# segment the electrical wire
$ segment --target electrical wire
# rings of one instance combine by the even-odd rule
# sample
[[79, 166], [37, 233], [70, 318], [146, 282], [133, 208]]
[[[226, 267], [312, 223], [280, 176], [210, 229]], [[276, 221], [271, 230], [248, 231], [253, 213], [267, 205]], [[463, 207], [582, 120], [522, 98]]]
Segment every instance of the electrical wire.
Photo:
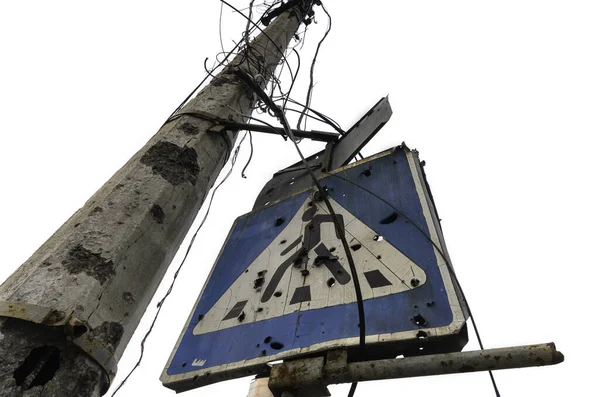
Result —
[[252, 132], [250, 131], [248, 131], [249, 136], [250, 148], [250, 154], [246, 164], [242, 170], [241, 173], [241, 177], [245, 179], [248, 177], [245, 174], [245, 172], [249, 165], [252, 160], [253, 156], [253, 151], [254, 151], [253, 147]]
[[[317, 178], [302, 152], [290, 127], [283, 109], [278, 107], [264, 92], [252, 78], [242, 71], [237, 71], [236, 75], [250, 87], [268, 107], [272, 109], [282, 125], [284, 130], [292, 142], [306, 169], [318, 191], [321, 199], [324, 201], [343, 246], [351, 273], [357, 301], [357, 307], [359, 322], [359, 357], [364, 359], [364, 354], [366, 334], [366, 329], [363, 299], [358, 274], [348, 242], [346, 238], [344, 225], [340, 223], [336, 216], [335, 212], [327, 196], [327, 192], [320, 183]], [[355, 381], [351, 387], [349, 397], [352, 397], [357, 386]]]
[[[113, 397], [119, 392], [140, 365], [143, 359], [145, 350], [145, 343], [152, 332], [166, 300], [173, 290], [176, 281], [186, 261], [197, 236], [208, 217], [216, 192], [227, 180], [231, 174], [235, 165], [240, 148], [246, 137], [250, 135], [250, 145], [251, 151], [249, 159], [241, 173], [245, 179], [245, 172], [252, 159], [253, 152], [252, 135], [248, 131], [242, 138], [237, 146], [231, 159], [231, 167], [221, 182], [213, 189], [206, 212], [201, 222], [193, 234], [180, 264], [173, 275], [173, 279], [167, 291], [157, 305], [157, 310], [150, 326], [143, 338], [140, 344], [140, 355], [135, 365], [111, 395]], [[296, 73], [292, 73], [292, 71], [286, 56], [279, 48], [275, 42], [259, 27], [251, 20], [253, 0], [250, 4], [250, 17], [247, 17], [234, 7], [225, 1], [221, 0], [221, 10], [219, 20], [219, 34], [222, 52], [225, 53], [223, 46], [222, 35], [222, 13], [223, 9], [222, 5], [225, 4], [246, 18], [248, 22], [244, 36], [225, 57], [225, 58], [209, 71], [206, 65], [206, 59], [204, 64], [207, 74], [203, 79], [190, 93], [171, 114], [165, 123], [174, 120], [176, 115], [209, 77], [214, 77], [213, 73], [218, 67], [222, 66], [244, 41], [248, 42], [248, 38], [250, 34], [249, 24], [252, 23], [255, 29], [259, 29], [275, 46], [276, 49], [282, 54], [284, 63], [287, 65], [293, 80], [287, 98], [299, 71], [300, 67], [299, 63]], [[246, 46], [245, 60], [250, 62], [251, 60], [249, 53], [251, 46]], [[287, 132], [289, 136], [293, 137], [293, 133], [289, 130], [289, 126], [286, 121], [288, 128]], [[259, 67], [256, 69], [260, 69], [261, 62], [255, 62]], [[333, 215], [333, 210], [330, 204], [328, 205]], [[360, 291], [358, 291], [356, 296], [360, 296]], [[299, 62], [299, 55], [296, 51], [296, 53]], [[361, 339], [364, 343], [364, 334]], [[360, 322], [364, 327], [364, 321]], [[324, 197], [327, 204], [329, 201]], [[321, 187], [322, 194], [325, 193]], [[265, 13], [273, 6], [270, 6]], [[303, 156], [303, 160], [307, 164]], [[313, 172], [308, 168], [311, 173]]]
[[285, 62], [288, 66], [290, 73], [291, 77], [293, 75], [291, 67], [287, 61], [284, 53], [270, 36], [261, 28], [253, 21], [248, 19], [248, 17], [235, 7], [233, 6], [225, 0], [219, 0], [223, 3], [232, 9], [239, 14], [248, 21], [265, 36], [275, 47], [285, 61]]
[[[374, 192], [336, 173], [323, 172], [326, 174], [340, 179], [370, 194], [390, 207], [390, 208], [403, 217], [417, 229], [432, 245], [440, 255], [446, 264], [450, 274], [464, 300], [466, 308], [470, 316], [471, 320], [480, 349], [484, 350], [481, 336], [476, 323], [475, 318], [471, 310], [467, 299], [463, 289], [451, 264], [445, 253], [419, 225], [403, 212], [398, 209], [388, 201]], [[501, 397], [495, 379], [491, 370], [487, 372], [489, 373], [492, 384], [497, 397]]]
[[[364, 358], [366, 331], [364, 308], [362, 293], [355, 264], [352, 256], [348, 242], [345, 236], [346, 231], [343, 224], [341, 224], [337, 218], [334, 210], [328, 198], [326, 192], [316, 177], [312, 169], [306, 160], [298, 145], [285, 116], [282, 110], [281, 115], [281, 122], [283, 127], [293, 143], [306, 169], [322, 197], [332, 218], [335, 227], [340, 237], [348, 262], [351, 273], [357, 301], [358, 314], [359, 320], [359, 353], [360, 359]], [[357, 386], [357, 382], [352, 382], [348, 397], [353, 397]]]
[[318, 44], [311, 64], [310, 71], [310, 80], [307, 92], [306, 99], [306, 105], [299, 117], [297, 123], [297, 129], [301, 129], [301, 124], [307, 107], [310, 106], [314, 84], [314, 70], [317, 59], [321, 46], [326, 39], [330, 32], [332, 27], [332, 20], [331, 16], [327, 11], [324, 5], [321, 5], [328, 18], [328, 26], [326, 31], [324, 35], [321, 39]]
[[305, 107], [323, 120], [323, 121], [329, 125], [342, 135], [345, 135], [346, 133], [347, 132], [342, 129], [341, 129], [340, 125], [332, 119], [322, 113], [295, 100], [291, 98], [289, 98], [289, 102]]
[[[236, 43], [232, 50], [230, 50], [222, 61], [218, 61], [217, 65], [212, 68], [207, 74], [202, 80], [186, 97], [180, 104], [171, 114], [167, 120], [169, 119], [185, 105], [189, 100], [198, 90], [206, 81], [209, 77], [213, 77], [213, 74], [216, 69], [225, 64], [231, 55], [236, 53], [236, 51], [245, 40], [246, 37], [250, 35], [250, 33], [259, 27], [255, 25], [257, 27], [254, 27], [249, 31], [247, 27], [246, 31], [247, 35], [241, 38], [241, 40]], [[263, 13], [267, 13], [277, 2], [275, 2], [266, 9], [267, 10]], [[223, 50], [222, 40], [221, 38], [221, 46]], [[224, 49], [222, 53], [225, 53]]]
[[136, 370], [141, 364], [144, 354], [146, 342], [153, 330], [165, 301], [172, 292], [176, 281], [182, 268], [186, 261], [197, 236], [202, 227], [205, 223], [209, 215], [216, 192], [227, 180], [231, 174], [235, 165], [240, 148], [246, 136], [244, 135], [237, 146], [231, 159], [231, 167], [221, 182], [213, 189], [206, 212], [201, 222], [192, 236], [181, 262], [173, 276], [172, 281], [167, 291], [157, 305], [157, 310], [150, 326], [142, 340], [140, 345], [141, 351], [137, 362], [128, 374], [114, 391], [110, 397], [114, 397], [117, 393], [125, 384]]

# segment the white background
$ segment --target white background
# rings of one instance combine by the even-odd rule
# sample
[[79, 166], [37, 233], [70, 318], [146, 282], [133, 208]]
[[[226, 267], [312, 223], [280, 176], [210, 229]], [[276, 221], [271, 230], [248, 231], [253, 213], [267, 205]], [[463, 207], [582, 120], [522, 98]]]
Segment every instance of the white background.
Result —
[[[334, 25], [317, 63], [313, 106], [348, 128], [381, 97], [389, 94], [395, 114], [362, 153], [373, 154], [404, 142], [420, 151], [436, 201], [453, 261], [481, 330], [486, 348], [554, 341], [567, 358], [559, 366], [496, 372], [502, 396], [588, 396], [597, 395], [598, 265], [598, 136], [600, 124], [600, 7], [596, 1], [390, 1], [327, 1]], [[219, 53], [219, 1], [25, 1], [0, 3], [0, 193], [2, 257], [0, 279], [5, 279], [157, 131], [163, 121], [204, 75], [203, 62]], [[238, 175], [250, 152], [245, 142], [234, 174], [219, 191], [208, 220], [146, 346], [145, 361], [118, 395], [173, 396], [157, 380], [234, 218], [250, 210], [258, 192], [275, 171], [297, 161], [292, 145], [278, 137], [255, 135], [254, 158], [244, 180]], [[486, 372], [428, 378], [360, 383], [356, 396], [414, 395], [494, 396]], [[140, 341], [176, 267], [172, 265], [120, 363], [117, 385], [138, 358]], [[310, 25], [302, 55], [302, 72], [292, 96], [304, 100], [309, 62], [327, 23], [321, 9], [317, 9], [317, 24]], [[246, 396], [249, 377], [188, 392], [189, 396]], [[247, 22], [227, 9], [223, 12], [223, 39], [226, 50], [239, 38]], [[346, 396], [348, 384], [330, 388], [334, 396]], [[303, 142], [301, 148], [309, 155], [321, 145]], [[476, 349], [473, 333], [467, 349]], [[247, 3], [237, 0], [232, 3], [243, 9]], [[309, 128], [327, 128], [310, 123]]]

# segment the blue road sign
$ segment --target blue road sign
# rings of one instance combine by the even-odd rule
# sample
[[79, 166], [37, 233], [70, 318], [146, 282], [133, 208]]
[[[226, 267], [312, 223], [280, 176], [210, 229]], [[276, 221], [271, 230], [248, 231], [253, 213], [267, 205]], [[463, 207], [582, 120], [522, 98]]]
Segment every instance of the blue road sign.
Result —
[[[161, 377], [165, 386], [181, 391], [224, 380], [259, 373], [268, 362], [319, 353], [336, 348], [356, 349], [359, 333], [356, 296], [345, 254], [331, 217], [324, 204], [315, 197], [313, 188], [294, 194], [237, 218]], [[438, 219], [417, 153], [403, 145], [323, 175], [320, 183], [326, 187], [337, 218], [343, 223], [358, 274], [365, 308], [366, 352], [370, 358], [460, 350], [466, 342], [466, 315], [448, 269], [449, 263]]]

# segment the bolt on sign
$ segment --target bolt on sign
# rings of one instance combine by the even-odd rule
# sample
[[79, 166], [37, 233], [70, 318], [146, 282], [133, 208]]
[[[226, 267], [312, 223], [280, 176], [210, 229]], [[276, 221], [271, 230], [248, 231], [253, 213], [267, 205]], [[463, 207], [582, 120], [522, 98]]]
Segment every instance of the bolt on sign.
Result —
[[[330, 214], [313, 186], [268, 204], [237, 218], [161, 377], [164, 385], [179, 392], [220, 381], [260, 373], [270, 361], [317, 354], [338, 348], [346, 348], [351, 356], [359, 350], [359, 323], [355, 291], [346, 255]], [[365, 355], [371, 359], [461, 350], [466, 342], [466, 312], [454, 283], [437, 213], [417, 153], [402, 145], [322, 175], [319, 180], [326, 190], [338, 221], [344, 225], [345, 233], [357, 270], [365, 311], [366, 337]]]

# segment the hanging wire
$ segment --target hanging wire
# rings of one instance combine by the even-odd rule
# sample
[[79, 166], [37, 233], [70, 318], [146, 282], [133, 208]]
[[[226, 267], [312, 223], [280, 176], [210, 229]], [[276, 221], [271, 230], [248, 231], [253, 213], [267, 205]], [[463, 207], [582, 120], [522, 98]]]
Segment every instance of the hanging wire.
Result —
[[[402, 211], [401, 211], [388, 201], [371, 190], [364, 187], [336, 173], [325, 172], [325, 174], [338, 178], [370, 194], [390, 207], [394, 211], [403, 217], [421, 233], [432, 245], [443, 259], [450, 274], [464, 300], [466, 308], [470, 316], [471, 320], [480, 349], [484, 351], [484, 345], [473, 314], [461, 284], [450, 262], [445, 253], [421, 227], [407, 215]], [[492, 370], [488, 371], [496, 396], [501, 397]]]
[[299, 117], [297, 123], [297, 129], [300, 130], [302, 121], [308, 106], [310, 105], [312, 98], [312, 94], [314, 86], [314, 70], [319, 52], [322, 44], [325, 41], [331, 30], [332, 24], [332, 20], [331, 16], [328, 12], [322, 3], [322, 7], [328, 18], [328, 26], [326, 31], [324, 35], [321, 39], [318, 44], [313, 58], [311, 63], [310, 72], [310, 80], [307, 92], [306, 99], [305, 107]]
[[141, 364], [145, 350], [145, 343], [152, 332], [166, 300], [173, 290], [174, 286], [179, 274], [185, 263], [198, 234], [208, 218], [216, 192], [228, 179], [232, 172], [235, 165], [240, 148], [247, 135], [246, 133], [240, 141], [235, 150], [231, 158], [231, 167], [221, 182], [213, 189], [205, 215], [194, 233], [188, 245], [183, 258], [175, 273], [167, 291], [157, 305], [157, 310], [151, 324], [143, 338], [140, 345], [140, 355], [137, 362], [120, 384], [114, 391], [110, 397], [114, 397], [117, 393], [126, 383], [135, 371]]
[[246, 164], [245, 165], [241, 172], [241, 177], [243, 178], [247, 178], [246, 174], [245, 173], [246, 170], [250, 164], [252, 160], [253, 156], [253, 151], [254, 151], [253, 147], [252, 132], [250, 131], [248, 132], [249, 136], [250, 150], [250, 154]]
[[[253, 79], [242, 71], [238, 71], [236, 75], [245, 82], [274, 113], [282, 125], [284, 130], [292, 142], [307, 172], [311, 178], [327, 208], [340, 239], [345, 252], [352, 277], [353, 284], [357, 300], [357, 307], [359, 323], [359, 355], [360, 359], [364, 359], [364, 354], [366, 334], [366, 328], [363, 299], [358, 274], [346, 236], [344, 225], [340, 223], [330, 202], [327, 196], [327, 192], [320, 183], [306, 159], [299, 146], [286, 118], [283, 108], [279, 108], [261, 89]], [[349, 397], [352, 397], [357, 386], [355, 381], [351, 387]]]

